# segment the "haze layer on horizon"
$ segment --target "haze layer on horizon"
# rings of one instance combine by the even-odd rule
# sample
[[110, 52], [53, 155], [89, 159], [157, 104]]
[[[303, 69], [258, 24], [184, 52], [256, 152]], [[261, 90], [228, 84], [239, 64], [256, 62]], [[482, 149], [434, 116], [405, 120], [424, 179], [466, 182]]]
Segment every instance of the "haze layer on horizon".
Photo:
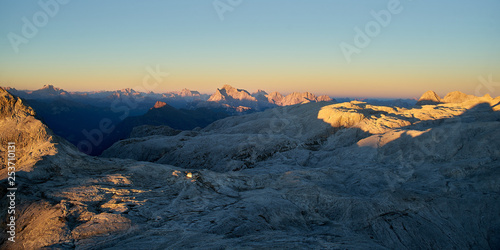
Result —
[[[113, 90], [139, 86], [147, 73], [146, 67], [158, 67], [169, 74], [153, 91], [164, 92], [186, 88], [210, 94], [224, 83], [251, 91], [259, 89], [284, 92], [305, 91], [336, 96], [417, 97], [431, 88], [441, 95], [456, 90], [474, 95], [481, 83], [479, 77], [500, 81], [500, 2], [495, 0], [476, 1], [464, 0], [427, 1], [393, 0], [334, 1], [322, 0], [306, 1], [266, 0], [164, 1], [69, 1], [43, 0], [39, 1], [0, 1], [0, 85], [24, 89], [37, 89], [48, 83], [70, 91]], [[500, 96], [500, 85], [495, 88], [482, 87], [482, 94], [490, 90], [492, 96]]]

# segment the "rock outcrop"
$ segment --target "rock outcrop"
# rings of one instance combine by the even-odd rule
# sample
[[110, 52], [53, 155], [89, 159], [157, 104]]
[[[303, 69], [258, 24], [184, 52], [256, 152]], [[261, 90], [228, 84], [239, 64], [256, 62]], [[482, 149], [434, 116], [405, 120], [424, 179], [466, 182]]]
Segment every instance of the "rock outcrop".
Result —
[[[447, 94], [446, 94], [444, 98], [440, 98], [434, 91], [427, 91], [421, 96], [416, 105], [434, 105], [442, 103], [463, 103], [472, 100], [472, 101], [477, 100], [478, 97], [472, 95], [468, 95], [462, 92], [458, 91], [454, 91]], [[482, 97], [482, 98], [486, 100], [493, 99], [488, 94]]]
[[167, 104], [165, 102], [157, 101], [153, 107], [152, 109], [156, 109], [161, 108], [167, 106]]
[[35, 113], [32, 108], [28, 106], [18, 97], [14, 97], [1, 87], [0, 90], [0, 150], [1, 152], [0, 159], [2, 163], [0, 170], [0, 176], [2, 179], [6, 178], [8, 172], [6, 161], [7, 163], [7, 147], [9, 142], [15, 143], [16, 149], [16, 166], [17, 171], [30, 171], [33, 165], [45, 156], [55, 154], [56, 150], [54, 136], [50, 130], [41, 122], [34, 117]]
[[468, 95], [462, 92], [458, 91], [454, 91], [447, 94], [442, 100], [443, 102], [448, 103], [461, 103], [470, 100], [475, 99], [476, 97], [472, 95]]
[[426, 92], [419, 98], [416, 105], [434, 105], [438, 104], [442, 102], [441, 98], [434, 91], [430, 91], [430, 90]]

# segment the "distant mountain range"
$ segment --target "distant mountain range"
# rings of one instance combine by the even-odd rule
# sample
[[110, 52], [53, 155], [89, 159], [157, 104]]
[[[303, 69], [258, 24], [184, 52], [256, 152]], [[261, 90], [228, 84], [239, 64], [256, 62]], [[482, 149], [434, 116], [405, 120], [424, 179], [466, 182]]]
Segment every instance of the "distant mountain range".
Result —
[[59, 99], [65, 99], [100, 107], [110, 107], [111, 104], [119, 102], [133, 102], [131, 110], [138, 110], [143, 114], [153, 106], [157, 101], [164, 102], [171, 106], [178, 108], [186, 108], [191, 109], [201, 107], [215, 107], [224, 108], [229, 111], [240, 112], [246, 112], [261, 111], [271, 107], [292, 105], [323, 101], [332, 102], [342, 102], [354, 100], [359, 100], [379, 105], [394, 106], [413, 106], [417, 101], [413, 99], [377, 99], [341, 98], [333, 99], [326, 95], [317, 96], [309, 92], [295, 92], [285, 95], [278, 92], [273, 92], [269, 93], [263, 90], [259, 90], [253, 93], [227, 85], [217, 89], [212, 95], [202, 94], [198, 91], [190, 90], [185, 88], [180, 91], [173, 91], [164, 93], [140, 92], [130, 88], [112, 91], [102, 91], [72, 92], [61, 89], [52, 85], [44, 85], [41, 89], [35, 90], [19, 90], [9, 87], [2, 87], [9, 92], [24, 99], [48, 100]]
[[197, 91], [193, 91], [186, 89], [166, 93], [140, 92], [130, 88], [112, 91], [71, 92], [58, 88], [52, 85], [44, 85], [41, 89], [35, 90], [18, 90], [14, 88], [4, 87], [8, 92], [24, 99], [50, 100], [57, 99], [65, 99], [83, 103], [91, 104], [94, 106], [105, 107], [118, 102], [133, 102], [134, 107], [131, 109], [136, 109], [140, 110], [144, 113], [157, 101], [163, 101], [169, 103], [169, 105], [179, 108], [185, 108], [189, 102], [198, 101], [206, 101], [210, 96], [206, 94], [201, 94]]
[[[134, 127], [145, 125], [150, 126], [168, 126], [177, 130], [190, 130], [198, 127], [202, 128], [214, 121], [228, 116], [245, 114], [262, 111], [276, 107], [318, 102], [326, 102], [335, 103], [335, 100], [325, 95], [317, 96], [309, 92], [300, 93], [296, 92], [286, 95], [276, 92], [268, 93], [262, 89], [254, 93], [227, 85], [216, 90], [212, 95], [202, 94], [200, 92], [187, 89], [165, 93], [141, 92], [129, 88], [113, 91], [70, 92], [51, 85], [45, 85], [39, 90], [18, 90], [14, 88], [4, 87], [10, 94], [23, 98], [36, 111], [37, 117], [46, 123], [55, 133], [77, 146], [90, 141], [95, 142], [91, 145], [86, 144], [85, 149], [79, 148], [84, 152], [93, 155], [97, 155], [117, 141], [129, 137]], [[363, 100], [379, 105], [408, 107], [414, 105], [417, 100], [374, 100]], [[100, 132], [100, 127], [103, 122], [111, 124], [112, 131]]]
[[327, 101], [333, 101], [331, 97], [324, 95], [320, 97], [308, 92], [300, 93], [295, 92], [285, 96], [277, 92], [273, 92], [269, 94], [263, 89], [251, 94], [247, 91], [243, 89], [238, 89], [226, 84], [221, 88], [216, 90], [212, 95], [202, 94], [200, 92], [187, 89], [183, 89], [178, 91], [163, 93], [151, 93], [140, 92], [129, 88], [113, 91], [69, 92], [51, 85], [44, 85], [41, 89], [35, 90], [19, 90], [7, 87], [5, 89], [10, 93], [25, 99], [49, 100], [54, 99], [67, 99], [82, 103], [91, 103], [95, 106], [105, 106], [117, 101], [121, 101], [134, 100], [137, 105], [145, 112], [155, 103], [159, 101], [165, 102], [171, 106], [178, 108], [219, 107], [228, 108], [237, 112], [256, 111], [260, 111], [271, 107], [292, 105], [312, 102]]

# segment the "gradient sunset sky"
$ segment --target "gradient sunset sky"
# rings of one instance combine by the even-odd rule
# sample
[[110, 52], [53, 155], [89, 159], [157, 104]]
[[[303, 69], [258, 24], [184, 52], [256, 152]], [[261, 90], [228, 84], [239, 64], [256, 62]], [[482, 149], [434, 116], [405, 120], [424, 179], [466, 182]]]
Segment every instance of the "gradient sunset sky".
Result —
[[[309, 1], [287, 0], [243, 0], [220, 18], [212, 0], [132, 1], [128, 0], [86, 1], [73, 1], [59, 5], [59, 11], [52, 17], [48, 15], [48, 22], [25, 44], [20, 44], [17, 54], [10, 41], [9, 34], [22, 36], [23, 16], [32, 22], [34, 16], [43, 21], [42, 7], [35, 1], [0, 0], [0, 86], [8, 86], [20, 89], [39, 89], [45, 84], [51, 84], [69, 91], [112, 90], [133, 87], [141, 84], [146, 73], [145, 67], [159, 65], [161, 70], [170, 73], [154, 92], [174, 91], [186, 88], [210, 94], [225, 84], [253, 91], [260, 89], [285, 93], [306, 91], [333, 96], [372, 97], [417, 97], [427, 90], [434, 90], [441, 95], [456, 89], [472, 95], [480, 82], [477, 77], [491, 75], [496, 82], [500, 82], [500, 0], [400, 0], [400, 14], [392, 14], [390, 23], [380, 31], [360, 53], [353, 55], [349, 64], [339, 46], [343, 42], [354, 44], [355, 26], [363, 30], [368, 22], [375, 20], [371, 13], [388, 9], [388, 3], [395, 0], [315, 0]], [[221, 6], [239, 1], [220, 0]], [[490, 95], [500, 96], [499, 85]], [[47, 3], [56, 0], [40, 0]]]

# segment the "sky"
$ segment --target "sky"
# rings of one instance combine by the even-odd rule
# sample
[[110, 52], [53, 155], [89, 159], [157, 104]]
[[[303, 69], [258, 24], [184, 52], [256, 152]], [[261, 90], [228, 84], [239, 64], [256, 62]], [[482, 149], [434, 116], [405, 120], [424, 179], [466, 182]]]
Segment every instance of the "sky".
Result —
[[[115, 0], [100, 1], [52, 0], [28, 1], [0, 0], [0, 86], [8, 86], [20, 89], [38, 89], [48, 83], [69, 91], [113, 90], [143, 86], [145, 77], [150, 80], [148, 89], [157, 92], [177, 91], [185, 88], [211, 94], [226, 83], [252, 92], [261, 89], [285, 93], [306, 91], [340, 97], [418, 97], [427, 90], [433, 90], [441, 95], [457, 90], [470, 94], [500, 96], [500, 39], [500, 0], [360, 0], [356, 1], [342, 0], [193, 0], [147, 1]], [[149, 77], [151, 69], [161, 72], [160, 77]], [[480, 81], [481, 77], [492, 81]], [[152, 79], [159, 79], [152, 85]]]

